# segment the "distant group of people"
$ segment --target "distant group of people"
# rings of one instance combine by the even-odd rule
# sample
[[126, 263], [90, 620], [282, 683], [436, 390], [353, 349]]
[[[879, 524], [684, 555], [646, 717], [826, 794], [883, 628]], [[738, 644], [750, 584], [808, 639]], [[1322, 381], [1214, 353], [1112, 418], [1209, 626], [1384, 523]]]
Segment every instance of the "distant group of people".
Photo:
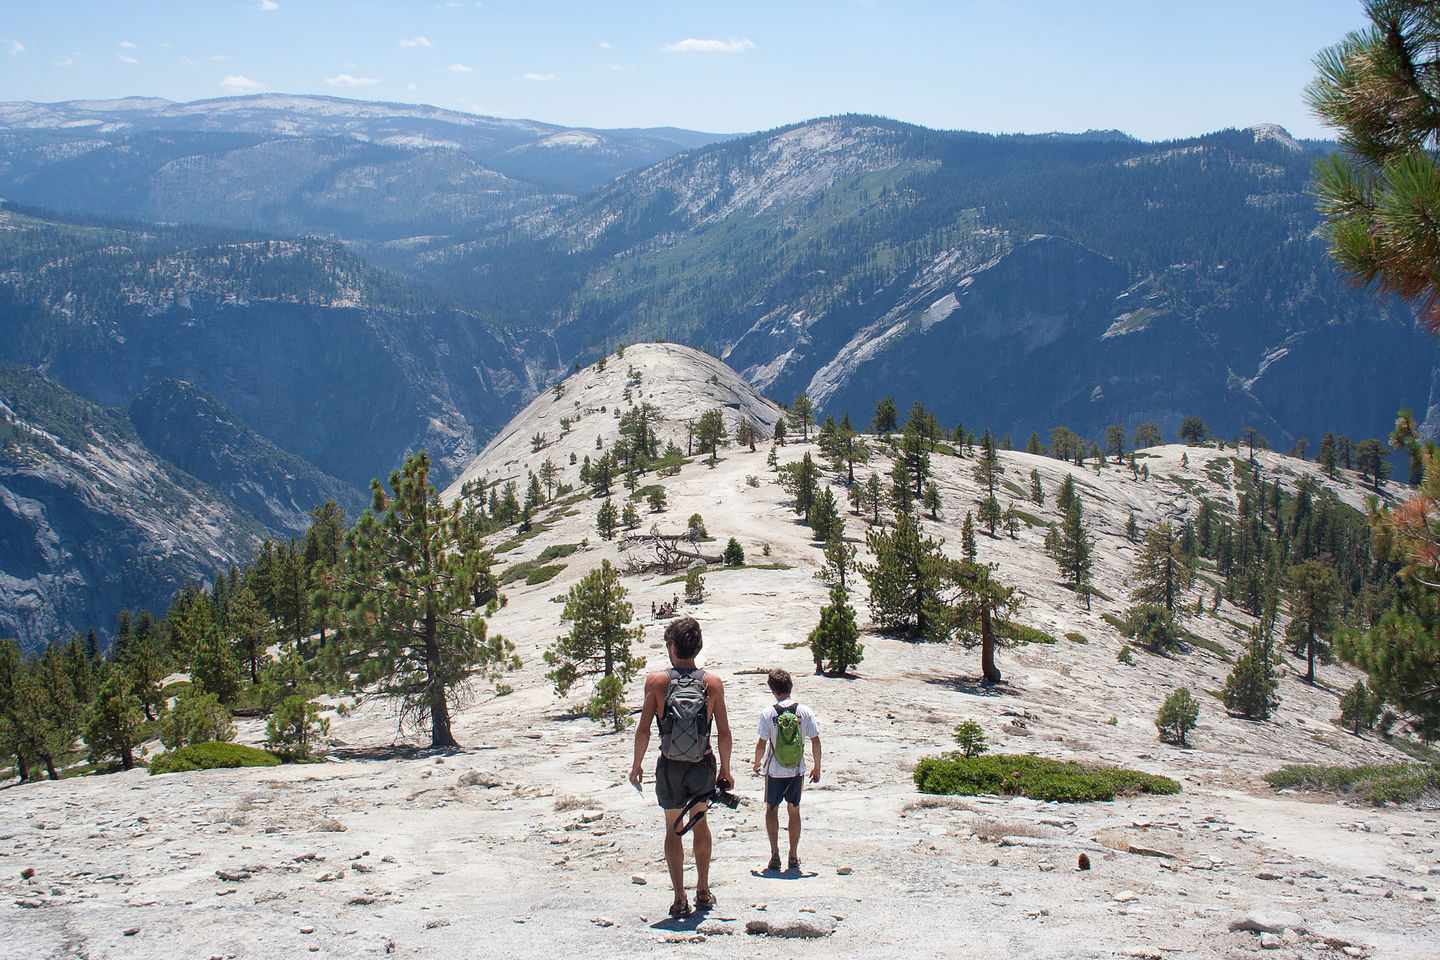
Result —
[[[653, 776], [656, 797], [664, 813], [666, 861], [674, 894], [669, 916], [681, 919], [692, 912], [684, 881], [683, 831], [691, 831], [696, 874], [694, 909], [707, 912], [718, 904], [708, 882], [713, 838], [703, 814], [711, 800], [721, 800], [735, 783], [729, 769], [733, 743], [722, 680], [695, 665], [703, 643], [699, 622], [687, 615], [668, 625], [664, 637], [671, 668], [650, 673], [645, 682], [644, 704], [635, 735], [633, 761], [629, 779], [638, 789], [643, 780], [643, 762], [650, 740], [652, 723], [658, 721], [662, 743]], [[779, 805], [788, 805], [788, 871], [799, 871], [800, 804], [808, 767], [808, 782], [817, 783], [821, 775], [821, 748], [817, 721], [812, 709], [792, 699], [793, 681], [787, 670], [772, 669], [766, 681], [775, 701], [761, 709], [751, 773], [765, 776], [765, 822], [770, 849], [766, 871], [780, 871]], [[712, 725], [717, 735], [719, 757], [709, 741]], [[692, 811], [688, 823], [680, 820], [686, 811]]]
[[672, 601], [668, 602], [661, 601], [660, 604], [652, 600], [652, 619], [658, 619], [667, 618], [675, 616], [679, 605], [678, 594], [673, 596]]

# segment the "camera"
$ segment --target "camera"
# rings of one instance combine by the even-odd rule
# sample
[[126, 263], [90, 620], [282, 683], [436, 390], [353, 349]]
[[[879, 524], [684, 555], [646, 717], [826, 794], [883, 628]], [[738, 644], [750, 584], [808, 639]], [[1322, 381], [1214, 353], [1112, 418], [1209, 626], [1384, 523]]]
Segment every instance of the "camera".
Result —
[[741, 802], [741, 798], [728, 790], [729, 784], [718, 783], [711, 799], [715, 803], [722, 804], [731, 809], [737, 809]]

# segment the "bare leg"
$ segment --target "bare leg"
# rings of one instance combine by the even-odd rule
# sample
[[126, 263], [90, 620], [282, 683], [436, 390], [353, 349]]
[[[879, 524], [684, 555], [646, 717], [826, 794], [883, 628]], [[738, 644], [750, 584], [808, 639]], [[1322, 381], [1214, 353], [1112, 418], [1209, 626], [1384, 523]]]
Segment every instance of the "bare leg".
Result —
[[680, 812], [679, 810], [664, 810], [666, 826], [664, 844], [664, 850], [670, 879], [674, 893], [674, 899], [678, 901], [685, 897], [684, 877], [685, 856], [683, 838], [675, 834], [674, 826]]
[[[793, 804], [787, 804], [788, 812], [789, 857], [794, 860], [798, 855], [798, 846], [801, 830], [801, 817], [799, 807]], [[776, 843], [772, 840], [772, 850], [778, 853]], [[778, 822], [778, 807], [775, 818]]]
[[[690, 831], [693, 837], [693, 851], [696, 864], [696, 895], [709, 891], [708, 874], [710, 865], [712, 848], [712, 837], [707, 818], [700, 819]], [[697, 805], [696, 810], [705, 809], [705, 805]]]
[[771, 850], [772, 857], [779, 857], [778, 836], [779, 820], [777, 807], [766, 806], [765, 823]]

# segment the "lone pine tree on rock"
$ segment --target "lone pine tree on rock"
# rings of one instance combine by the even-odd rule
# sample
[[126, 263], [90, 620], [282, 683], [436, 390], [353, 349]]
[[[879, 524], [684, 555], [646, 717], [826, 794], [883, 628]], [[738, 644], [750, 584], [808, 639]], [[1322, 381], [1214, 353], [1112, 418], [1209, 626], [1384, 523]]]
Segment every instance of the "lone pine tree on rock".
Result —
[[567, 592], [561, 620], [572, 625], [569, 633], [556, 639], [543, 659], [554, 668], [545, 673], [559, 695], [565, 696], [575, 684], [586, 677], [598, 677], [594, 691], [585, 708], [593, 721], [608, 719], [616, 732], [623, 730], [626, 724], [625, 685], [645, 667], [645, 658], [632, 655], [632, 644], [640, 639], [643, 629], [632, 626], [633, 608], [626, 598], [628, 593], [608, 560], [602, 560], [601, 566], [591, 571]]
[[489, 635], [484, 617], [472, 611], [473, 588], [481, 567], [480, 552], [459, 548], [459, 509], [443, 505], [429, 481], [429, 459], [423, 452], [408, 458], [401, 471], [391, 473], [389, 493], [377, 479], [372, 485], [372, 504], [346, 538], [342, 605], [348, 616], [340, 642], [327, 650], [337, 679], [359, 694], [395, 700], [402, 724], [430, 733], [432, 747], [458, 746], [451, 732], [451, 707], [458, 706], [468, 681], [475, 676], [493, 678], [520, 665], [512, 644], [499, 635]]

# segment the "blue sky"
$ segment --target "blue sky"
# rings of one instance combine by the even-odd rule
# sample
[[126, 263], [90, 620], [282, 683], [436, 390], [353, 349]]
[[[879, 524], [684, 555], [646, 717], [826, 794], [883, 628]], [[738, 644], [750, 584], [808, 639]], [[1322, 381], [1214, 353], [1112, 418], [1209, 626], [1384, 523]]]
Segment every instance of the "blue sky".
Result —
[[1299, 137], [1327, 137], [1301, 100], [1315, 53], [1365, 23], [1358, 0], [1087, 0], [668, 0], [664, 2], [477, 0], [10, 0], [0, 14], [0, 100], [100, 99], [136, 95], [188, 100], [265, 91], [422, 103], [492, 115], [596, 127], [677, 126], [716, 132], [752, 131], [837, 112], [873, 113], [937, 128], [1011, 133], [1117, 128], [1151, 141], [1264, 122], [1278, 122]]

